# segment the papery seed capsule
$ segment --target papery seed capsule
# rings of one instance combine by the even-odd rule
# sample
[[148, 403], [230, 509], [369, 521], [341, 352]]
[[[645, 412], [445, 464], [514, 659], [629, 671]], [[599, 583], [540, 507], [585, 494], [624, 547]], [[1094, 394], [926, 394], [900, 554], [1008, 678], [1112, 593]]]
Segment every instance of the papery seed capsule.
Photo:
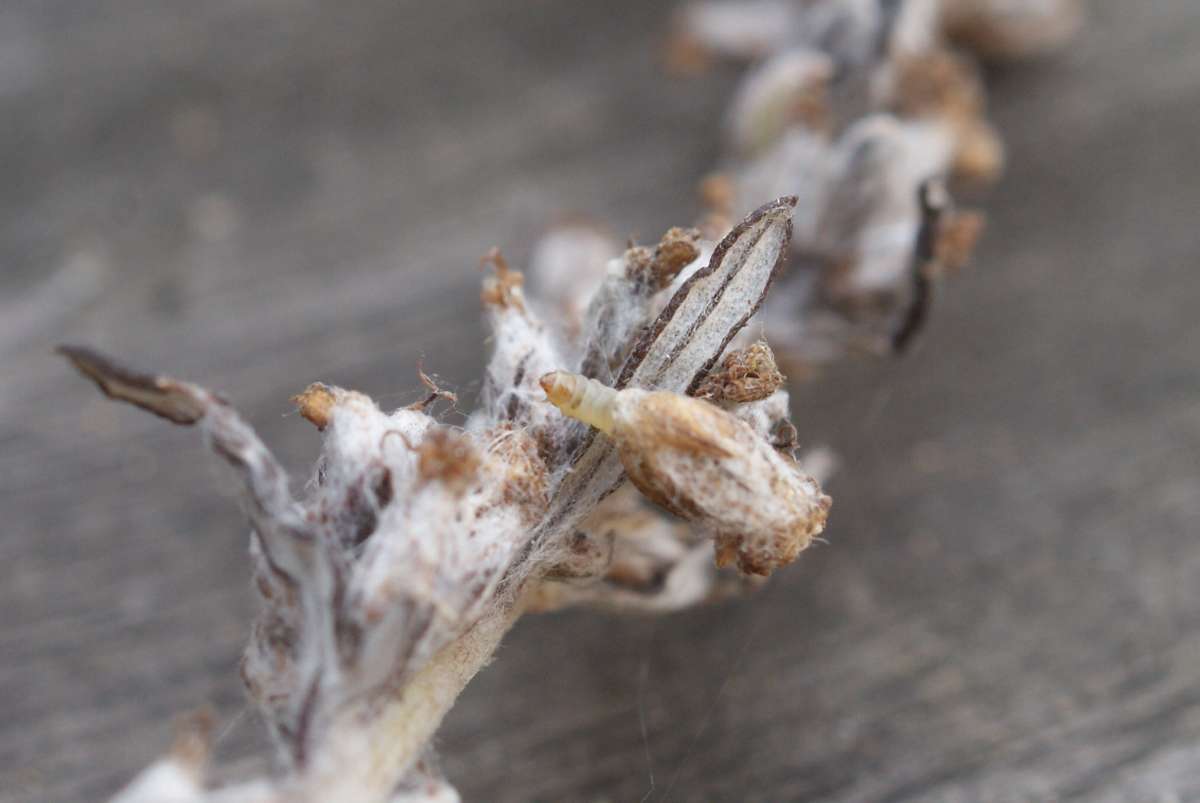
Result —
[[668, 510], [711, 529], [717, 538], [717, 560], [721, 566], [735, 561], [742, 572], [765, 575], [790, 562], [823, 530], [830, 503], [815, 481], [732, 414], [705, 401], [666, 391], [614, 390], [595, 381], [568, 372], [552, 372], [540, 380], [550, 400], [566, 414], [598, 428], [613, 439], [629, 479], [645, 496]]

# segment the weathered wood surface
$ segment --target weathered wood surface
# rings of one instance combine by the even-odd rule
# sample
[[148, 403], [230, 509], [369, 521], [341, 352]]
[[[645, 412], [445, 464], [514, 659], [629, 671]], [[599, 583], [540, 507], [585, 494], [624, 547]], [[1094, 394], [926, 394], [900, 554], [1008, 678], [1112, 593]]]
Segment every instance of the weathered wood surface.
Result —
[[[318, 437], [289, 411], [288, 396], [316, 378], [360, 388], [396, 405], [417, 397], [416, 360], [470, 396], [484, 351], [476, 307], [477, 257], [497, 243], [520, 263], [539, 228], [565, 211], [586, 213], [646, 239], [695, 215], [691, 185], [719, 151], [709, 123], [723, 108], [733, 71], [684, 82], [662, 76], [655, 55], [670, 5], [639, 2], [205, 2], [18, 2], [0, 8], [0, 398], [0, 800], [97, 800], [162, 749], [174, 714], [210, 702], [230, 727], [218, 746], [223, 759], [247, 763], [260, 738], [243, 705], [235, 668], [250, 612], [244, 526], [192, 434], [104, 401], [48, 352], [56, 339], [82, 340], [229, 392], [288, 464], [302, 473]], [[454, 711], [440, 741], [448, 772], [468, 800], [1200, 800], [1200, 245], [1200, 3], [1102, 0], [1084, 37], [1062, 57], [993, 73], [993, 108], [1011, 146], [1011, 171], [991, 200], [992, 226], [976, 270], [947, 292], [921, 351], [897, 364], [848, 364], [797, 394], [801, 436], [842, 453], [828, 546], [813, 550], [753, 599], [655, 620], [628, 620], [582, 612], [524, 621]]]

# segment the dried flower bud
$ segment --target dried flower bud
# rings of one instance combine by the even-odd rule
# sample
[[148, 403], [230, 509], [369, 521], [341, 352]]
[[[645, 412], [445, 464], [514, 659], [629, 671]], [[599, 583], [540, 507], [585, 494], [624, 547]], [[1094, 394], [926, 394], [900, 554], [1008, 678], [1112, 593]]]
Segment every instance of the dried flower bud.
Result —
[[941, 116], [958, 117], [973, 117], [981, 114], [984, 106], [984, 91], [978, 72], [965, 57], [943, 50], [935, 50], [931, 52], [897, 58], [895, 69], [895, 84], [892, 90], [892, 106], [899, 115], [906, 117]]
[[481, 301], [487, 306], [523, 311], [525, 307], [523, 290], [524, 278], [523, 273], [511, 269], [497, 247], [493, 248], [482, 260], [482, 264], [492, 264], [495, 270], [495, 275], [486, 278], [482, 284]]
[[799, 16], [794, 4], [785, 0], [760, 0], [752, 4], [714, 0], [702, 0], [685, 5], [679, 12], [670, 51], [672, 65], [679, 68], [703, 66], [703, 55], [712, 54], [730, 57], [757, 58], [786, 46], [791, 39]]
[[322, 431], [328, 426], [336, 400], [334, 392], [326, 385], [322, 383], [312, 383], [303, 392], [292, 397], [291, 401], [297, 405], [300, 415]]
[[717, 536], [717, 563], [723, 566], [735, 562], [744, 573], [765, 575], [790, 562], [823, 530], [830, 502], [812, 478], [806, 476], [735, 416], [707, 402], [670, 392], [633, 389], [615, 390], [575, 374], [554, 371], [540, 379], [550, 401], [567, 414], [597, 428], [615, 440], [622, 464], [631, 481], [644, 495], [671, 512], [710, 527]]
[[511, 268], [496, 248], [484, 256], [483, 263], [493, 265], [494, 275], [484, 278], [481, 297], [493, 333], [494, 351], [488, 365], [480, 395], [482, 410], [476, 413], [473, 427], [484, 428], [489, 424], [508, 421], [535, 428], [544, 423], [544, 410], [528, 402], [536, 387], [536, 377], [562, 364], [563, 358], [559, 351], [557, 334], [543, 323], [526, 302], [523, 290], [524, 278], [522, 273]]
[[1002, 170], [1005, 150], [996, 131], [986, 120], [983, 84], [978, 70], [973, 63], [961, 56], [944, 50], [934, 50], [929, 52], [897, 59], [890, 94], [890, 106], [902, 118], [940, 120], [953, 131], [955, 146], [952, 166], [955, 174], [967, 180], [982, 183], [994, 181]]
[[694, 228], [671, 227], [663, 236], [660, 242], [652, 252], [648, 253], [648, 261], [630, 260], [628, 270], [645, 279], [651, 292], [656, 292], [670, 285], [680, 271], [701, 256], [698, 244], [700, 233]]
[[621, 244], [599, 225], [580, 220], [575, 220], [551, 227], [537, 242], [531, 252], [526, 273], [531, 296], [535, 294], [545, 310], [559, 312], [565, 333], [572, 339], [578, 338], [583, 328], [583, 316], [590, 298], [605, 279], [609, 261], [621, 253]]
[[786, 379], [779, 371], [772, 351], [766, 341], [760, 340], [745, 348], [732, 350], [726, 354], [720, 367], [711, 371], [696, 391], [696, 397], [719, 403], [726, 402], [737, 404], [762, 400], [770, 396], [782, 386]]
[[1050, 50], [1072, 37], [1080, 28], [1083, 18], [1082, 2], [1077, 0], [958, 0], [943, 0], [943, 26], [949, 38], [985, 57], [1006, 58], [1026, 56]]
[[806, 128], [821, 130], [828, 128], [832, 120], [827, 97], [828, 84], [834, 73], [833, 62], [822, 53], [806, 49], [796, 49], [781, 53], [757, 68], [743, 83], [730, 109], [728, 120], [729, 138], [736, 151], [743, 154], [753, 154], [776, 142], [789, 127], [798, 123]]
[[818, 228], [822, 251], [835, 256], [835, 263], [845, 259], [844, 270], [836, 275], [837, 285], [828, 289], [837, 297], [857, 296], [881, 290], [888, 291], [907, 279], [913, 238], [920, 222], [920, 208], [916, 202], [918, 186], [931, 176], [940, 175], [957, 145], [946, 127], [934, 122], [909, 121], [882, 114], [859, 119], [839, 140], [830, 195]]

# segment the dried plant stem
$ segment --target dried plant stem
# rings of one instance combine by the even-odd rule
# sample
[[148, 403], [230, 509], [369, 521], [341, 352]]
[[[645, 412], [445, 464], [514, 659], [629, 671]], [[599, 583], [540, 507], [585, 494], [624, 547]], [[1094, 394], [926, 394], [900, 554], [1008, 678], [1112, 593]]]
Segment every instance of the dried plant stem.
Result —
[[380, 711], [348, 709], [337, 717], [319, 753], [320, 759], [300, 782], [298, 791], [312, 801], [376, 801], [385, 799], [427, 749], [430, 740], [462, 691], [479, 670], [488, 664], [500, 642], [519, 617], [523, 605], [519, 602], [491, 612], [460, 637], [441, 649], [409, 681], [396, 699], [387, 701]]
[[[431, 739], [455, 701], [522, 613], [583, 604], [628, 611], [669, 611], [751, 588], [819, 539], [831, 506], [816, 477], [831, 459], [795, 460], [798, 435], [773, 350], [756, 335], [764, 329], [798, 370], [857, 349], [892, 355], [909, 347], [929, 313], [934, 280], [966, 263], [983, 222], [978, 214], [953, 211], [943, 180], [990, 180], [1003, 163], [999, 140], [985, 118], [981, 84], [971, 62], [948, 49], [956, 41], [991, 42], [993, 52], [1018, 53], [1040, 47], [1073, 25], [1074, 0], [899, 0], [697, 0], [682, 12], [683, 55], [692, 60], [704, 52], [768, 58], [747, 80], [731, 108], [729, 162], [703, 185], [709, 213], [699, 229], [673, 228], [653, 247], [632, 246], [622, 253], [592, 230], [559, 232], [535, 251], [534, 284], [549, 288], [547, 308], [525, 295], [524, 276], [493, 251], [481, 296], [494, 338], [480, 405], [463, 428], [448, 427], [430, 415], [436, 400], [453, 397], [420, 372], [428, 396], [419, 404], [386, 413], [363, 394], [314, 382], [294, 400], [323, 436], [323, 452], [302, 498], [270, 451], [224, 398], [196, 384], [133, 370], [87, 347], [62, 347], [61, 352], [106, 394], [183, 426], [194, 426], [241, 487], [261, 608], [242, 662], [242, 677], [277, 746], [278, 770], [269, 777], [215, 789], [205, 781], [206, 729], [197, 725], [116, 797], [120, 803], [451, 803], [459, 798], [432, 763]], [[757, 314], [753, 338], [742, 333]]]
[[[732, 229], [702, 266], [668, 295], [659, 312], [632, 293], [610, 293], [604, 304], [628, 306], [619, 315], [641, 324], [607, 329], [606, 353], [624, 355], [617, 390], [596, 387], [598, 397], [618, 404], [613, 433], [583, 432], [545, 397], [538, 379], [568, 364], [555, 345], [558, 335], [535, 316], [522, 291], [522, 278], [497, 255], [482, 296], [497, 332], [485, 404], [462, 431], [436, 423], [424, 403], [385, 414], [362, 394], [315, 383], [295, 399], [303, 415], [324, 433], [325, 448], [309, 495], [293, 499], [286, 474], [250, 427], [223, 398], [192, 383], [135, 371], [86, 347], [63, 347], [60, 351], [107, 394], [204, 433], [211, 449], [242, 482], [263, 608], [243, 663], [243, 676], [279, 747], [284, 772], [277, 778], [247, 786], [207, 790], [193, 757], [186, 773], [172, 754], [149, 770], [119, 798], [128, 803], [161, 798], [163, 778], [188, 787], [179, 800], [383, 801], [448, 795], [447, 786], [422, 767], [431, 737], [465, 685], [486, 662], [522, 610], [585, 602], [667, 607], [712, 596], [719, 586], [711, 563], [692, 560], [705, 536], [716, 539], [718, 564], [736, 558], [745, 571], [763, 575], [791, 561], [823, 526], [828, 500], [773, 435], [788, 413], [783, 391], [727, 410], [682, 394], [699, 387], [760, 304], [785, 259], [793, 198], [766, 204]], [[675, 526], [640, 501], [641, 514], [599, 503], [623, 483], [627, 470], [650, 499], [687, 517], [694, 528]], [[660, 269], [666, 254], [692, 254], [671, 231], [649, 261], [630, 253], [631, 276], [650, 269], [659, 288], [682, 266]], [[742, 359], [725, 359], [720, 387], [738, 387]], [[754, 350], [756, 371], [777, 376], [767, 348]], [[784, 488], [799, 507], [788, 513], [776, 503]], [[665, 414], [637, 415], [643, 396]], [[685, 502], [703, 498], [736, 500], [717, 507]], [[655, 581], [665, 569], [680, 579], [674, 584]]]

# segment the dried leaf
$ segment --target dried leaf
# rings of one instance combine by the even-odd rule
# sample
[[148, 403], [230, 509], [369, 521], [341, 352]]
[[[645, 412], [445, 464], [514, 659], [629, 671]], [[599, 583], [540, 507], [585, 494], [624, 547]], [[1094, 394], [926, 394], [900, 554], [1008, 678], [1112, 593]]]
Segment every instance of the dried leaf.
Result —
[[157, 375], [137, 372], [90, 348], [75, 346], [61, 346], [57, 349], [112, 398], [127, 402], [179, 424], [189, 425], [201, 422], [213, 450], [241, 479], [245, 505], [271, 565], [281, 575], [291, 581], [312, 571], [314, 537], [299, 506], [292, 498], [286, 473], [252, 429], [226, 401], [199, 386]]
[[59, 345], [55, 351], [70, 360], [80, 372], [94, 381], [106, 396], [132, 404], [180, 425], [192, 425], [205, 414], [205, 403], [195, 387], [167, 377], [142, 373], [122, 365], [92, 349], [81, 346]]

